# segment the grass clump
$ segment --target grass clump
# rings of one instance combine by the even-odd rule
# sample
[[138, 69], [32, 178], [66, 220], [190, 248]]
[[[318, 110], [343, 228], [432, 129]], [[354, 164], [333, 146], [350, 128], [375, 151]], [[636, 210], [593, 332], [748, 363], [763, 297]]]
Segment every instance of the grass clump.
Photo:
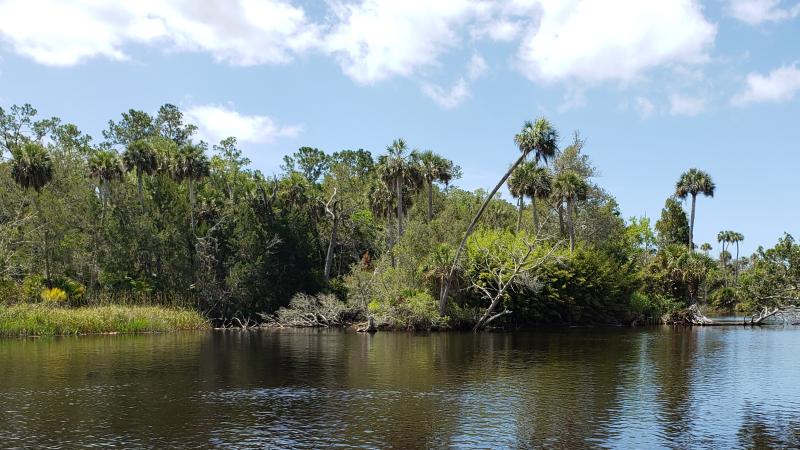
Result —
[[6, 306], [0, 306], [0, 336], [43, 336], [109, 333], [135, 333], [201, 329], [208, 326], [207, 322], [199, 313], [189, 310], [168, 308], [153, 306], [93, 306], [73, 308], [66, 308], [44, 304], [17, 304]]

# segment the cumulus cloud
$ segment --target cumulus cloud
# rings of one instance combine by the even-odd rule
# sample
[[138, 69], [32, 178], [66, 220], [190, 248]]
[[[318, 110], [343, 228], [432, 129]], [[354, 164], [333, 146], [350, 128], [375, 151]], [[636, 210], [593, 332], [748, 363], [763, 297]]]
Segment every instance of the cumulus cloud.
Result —
[[535, 80], [555, 81], [574, 80], [588, 82], [633, 80], [647, 70], [660, 66], [679, 63], [686, 64], [700, 63], [708, 59], [707, 52], [715, 38], [717, 28], [705, 19], [699, 5], [693, 0], [654, 1], [634, 0], [611, 0], [607, 1], [581, 0], [542, 0], [540, 26], [531, 28], [524, 38], [518, 53], [520, 68], [529, 77]]
[[744, 106], [752, 103], [761, 102], [769, 102], [776, 103], [787, 102], [793, 99], [800, 90], [800, 70], [796, 64], [789, 66], [783, 66], [772, 71], [765, 75], [754, 73], [747, 74], [745, 90], [732, 98], [732, 103], [737, 106]]
[[750, 25], [757, 25], [766, 22], [778, 22], [794, 18], [800, 16], [800, 2], [791, 6], [786, 6], [779, 0], [729, 0], [726, 7], [727, 13], [731, 16]]
[[669, 111], [671, 115], [680, 115], [693, 117], [703, 112], [706, 107], [706, 102], [703, 98], [677, 94], [672, 94], [669, 99], [670, 105], [670, 109]]
[[244, 115], [227, 106], [213, 105], [197, 105], [187, 108], [184, 112], [187, 122], [197, 124], [200, 137], [205, 140], [213, 143], [230, 136], [235, 136], [240, 142], [263, 143], [270, 143], [281, 137], [296, 137], [303, 128], [299, 125], [283, 126], [278, 124], [270, 116], [250, 115]]
[[365, 0], [360, 3], [335, 6], [334, 10], [338, 23], [326, 38], [326, 49], [334, 55], [347, 75], [359, 83], [370, 84], [395, 76], [408, 76], [418, 71], [438, 64], [438, 58], [446, 51], [461, 44], [460, 27], [481, 9], [481, 5], [465, 0], [436, 1], [422, 0]]
[[213, 0], [203, 2], [143, 0], [127, 2], [100, 2], [85, 0], [6, 0], [0, 3], [0, 38], [8, 42], [15, 52], [42, 64], [58, 66], [71, 66], [92, 58], [100, 57], [116, 60], [129, 59], [126, 47], [131, 44], [159, 45], [168, 50], [207, 52], [217, 61], [237, 65], [276, 64], [289, 62], [297, 54], [317, 45], [319, 28], [307, 20], [304, 10], [281, 0], [239, 0], [235, 1]]

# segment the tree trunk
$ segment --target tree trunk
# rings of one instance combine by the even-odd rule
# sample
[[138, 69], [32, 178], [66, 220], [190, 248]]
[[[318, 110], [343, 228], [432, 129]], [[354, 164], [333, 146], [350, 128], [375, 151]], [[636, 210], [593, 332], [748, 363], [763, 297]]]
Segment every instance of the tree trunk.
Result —
[[531, 196], [532, 204], [531, 202], [532, 207], [532, 211], [534, 228], [534, 232], [538, 234], [539, 228], [539, 219], [536, 200], [536, 195]]
[[442, 294], [439, 300], [439, 306], [440, 314], [444, 315], [446, 311], [446, 300], [450, 285], [461, 255], [465, 246], [467, 239], [472, 233], [478, 221], [481, 217], [490, 202], [499, 189], [500, 189], [516, 167], [526, 158], [526, 154], [523, 153], [509, 169], [500, 180], [493, 190], [489, 193], [465, 232], [463, 237], [457, 250], [450, 270], [447, 276]]
[[397, 202], [397, 218], [398, 222], [397, 224], [398, 238], [398, 242], [402, 235], [403, 229], [402, 221], [403, 215], [403, 205], [402, 188], [401, 181], [399, 177], [395, 178], [395, 183]]
[[696, 206], [696, 199], [697, 195], [693, 193], [692, 198], [691, 216], [690, 225], [689, 248], [692, 251], [694, 247], [693, 243], [694, 231], [695, 216]]
[[188, 185], [190, 205], [190, 223], [192, 234], [195, 235], [196, 229], [196, 224], [194, 211], [195, 209], [195, 200], [194, 185], [193, 178], [190, 176], [188, 179]]
[[557, 208], [559, 219], [559, 225], [560, 237], [562, 238], [566, 235], [563, 213], [563, 202], [559, 201]]
[[571, 199], [567, 199], [566, 203], [567, 205], [567, 209], [566, 213], [567, 219], [567, 226], [569, 235], [570, 249], [570, 253], [573, 253], [575, 248], [575, 234], [573, 218], [572, 211], [573, 207], [573, 203]]
[[136, 171], [137, 181], [137, 185], [138, 195], [141, 207], [144, 208], [143, 185], [143, 175], [141, 169], [137, 167]]
[[736, 256], [734, 270], [735, 276], [734, 283], [738, 288], [738, 284], [739, 262], [739, 242], [737, 239], [736, 244]]
[[518, 217], [516, 230], [519, 232], [521, 228], [522, 219], [524, 206], [524, 197], [521, 196], [517, 201], [518, 205]]
[[427, 219], [429, 223], [432, 219], [433, 213], [433, 208], [432, 201], [433, 203], [432, 184], [432, 180], [428, 180], [428, 200]]
[[491, 314], [500, 302], [502, 297], [502, 294], [496, 297], [492, 302], [478, 321], [473, 328], [473, 331], [479, 331], [484, 325], [488, 320], [490, 318]]
[[324, 279], [327, 283], [330, 279], [330, 274], [333, 261], [334, 251], [336, 244], [338, 231], [339, 215], [337, 210], [338, 202], [333, 202], [333, 221], [330, 239], [327, 251], [324, 272]]
[[388, 207], [387, 214], [387, 245], [388, 249], [391, 259], [391, 267], [394, 268], [396, 267], [396, 260], [393, 248], [394, 247], [393, 234], [393, 230], [392, 215]]
[[50, 259], [48, 239], [48, 227], [42, 213], [40, 196], [40, 192], [37, 191], [36, 203], [36, 207], [40, 222], [44, 225], [43, 236], [43, 246], [45, 265], [45, 277], [47, 288], [51, 287], [50, 275]]

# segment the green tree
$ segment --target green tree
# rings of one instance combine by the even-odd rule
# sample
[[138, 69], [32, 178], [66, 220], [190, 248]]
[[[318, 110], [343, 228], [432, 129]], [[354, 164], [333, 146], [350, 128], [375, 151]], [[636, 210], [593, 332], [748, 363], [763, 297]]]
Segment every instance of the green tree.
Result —
[[433, 217], [433, 182], [449, 183], [453, 178], [456, 173], [453, 162], [429, 150], [420, 152], [412, 152], [412, 159], [416, 164], [420, 175], [424, 181], [427, 191], [427, 219], [430, 223]]
[[662, 209], [660, 217], [655, 226], [658, 236], [658, 242], [660, 247], [665, 247], [672, 244], [684, 244], [689, 238], [690, 231], [689, 222], [685, 212], [678, 201], [675, 198], [671, 197], [666, 200], [664, 208]]
[[200, 180], [208, 176], [210, 172], [210, 168], [209, 161], [205, 153], [205, 145], [185, 144], [179, 148], [176, 157], [174, 169], [174, 175], [178, 181], [187, 181], [189, 197], [190, 211], [190, 225], [193, 236], [196, 233], [195, 200], [195, 182]]
[[682, 174], [678, 182], [676, 183], [675, 194], [678, 198], [685, 199], [690, 195], [692, 200], [691, 207], [690, 225], [688, 242], [690, 250], [694, 248], [693, 237], [694, 239], [694, 230], [697, 196], [701, 194], [708, 197], [713, 197], [715, 192], [715, 185], [710, 175], [703, 171], [693, 168]]
[[563, 200], [566, 204], [566, 212], [567, 224], [569, 235], [570, 251], [574, 253], [575, 245], [575, 228], [574, 221], [576, 201], [584, 200], [587, 196], [589, 187], [585, 180], [575, 172], [567, 171], [557, 175], [553, 182], [553, 192], [558, 198]]
[[[41, 144], [34, 142], [25, 142], [19, 147], [12, 150], [11, 174], [15, 181], [24, 189], [34, 189], [36, 193], [36, 210], [41, 222], [45, 220], [41, 205], [41, 191], [53, 178], [53, 166], [50, 156], [47, 151]], [[48, 225], [44, 224], [43, 243], [45, 266], [45, 278], [49, 283], [51, 279], [50, 266], [50, 255], [48, 239]]]
[[99, 150], [90, 155], [88, 162], [89, 175], [98, 181], [99, 191], [101, 199], [104, 218], [105, 214], [105, 207], [109, 204], [111, 192], [111, 182], [117, 180], [121, 180], [124, 173], [124, 167], [121, 159], [115, 151], [111, 150]]
[[143, 180], [144, 174], [150, 175], [154, 173], [158, 167], [158, 161], [157, 154], [152, 144], [152, 140], [140, 139], [130, 142], [123, 154], [123, 160], [127, 171], [134, 171], [137, 179], [137, 189], [140, 205], [144, 208]]
[[403, 194], [406, 189], [415, 188], [420, 185], [421, 177], [419, 170], [410, 157], [406, 143], [402, 138], [393, 141], [391, 145], [387, 147], [387, 154], [380, 157], [378, 164], [378, 172], [384, 184], [395, 193], [395, 200], [397, 224], [397, 231], [398, 239], [403, 235], [404, 208]]
[[316, 148], [308, 147], [301, 147], [291, 156], [284, 156], [284, 168], [287, 172], [294, 171], [298, 171], [304, 175], [307, 180], [313, 184], [317, 183], [329, 169], [331, 164], [330, 157], [320, 150]]

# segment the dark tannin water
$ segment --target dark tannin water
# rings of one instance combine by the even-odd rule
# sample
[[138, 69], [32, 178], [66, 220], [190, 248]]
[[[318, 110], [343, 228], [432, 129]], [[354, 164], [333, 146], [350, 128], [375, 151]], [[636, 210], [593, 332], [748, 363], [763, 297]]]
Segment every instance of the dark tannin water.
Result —
[[0, 447], [56, 448], [101, 446], [178, 448], [215, 447], [321, 448], [325, 447], [402, 448], [587, 448], [755, 448], [800, 447], [800, 328], [719, 327], [694, 329], [660, 327], [643, 329], [579, 329], [526, 333], [445, 333], [426, 335], [381, 332], [372, 336], [340, 331], [293, 330], [246, 333], [214, 332], [153, 335], [0, 340]]

